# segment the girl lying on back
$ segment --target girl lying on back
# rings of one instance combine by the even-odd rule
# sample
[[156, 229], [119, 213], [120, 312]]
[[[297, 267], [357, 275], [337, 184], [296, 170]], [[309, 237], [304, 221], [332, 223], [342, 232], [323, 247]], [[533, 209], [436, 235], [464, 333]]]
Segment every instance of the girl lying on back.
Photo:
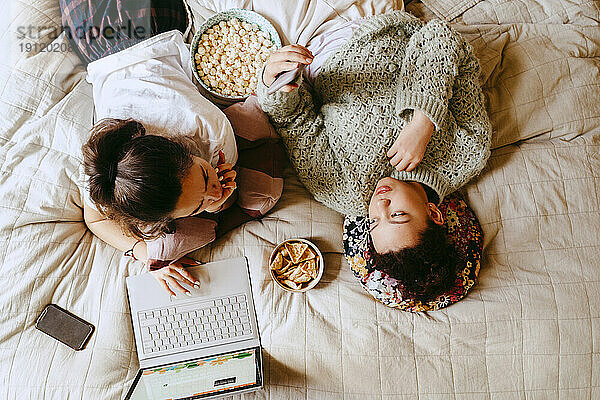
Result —
[[[310, 50], [298, 45], [287, 46], [272, 54], [265, 67], [257, 89], [259, 102], [283, 140], [300, 180], [317, 200], [343, 214], [351, 216], [369, 215], [370, 233], [378, 264], [403, 284], [407, 295], [426, 299], [443, 292], [455, 280], [456, 260], [451, 257], [452, 247], [444, 240], [443, 217], [437, 206], [445, 196], [455, 191], [480, 172], [490, 155], [491, 126], [484, 106], [484, 98], [478, 82], [479, 65], [470, 45], [444, 22], [433, 20], [426, 24], [405, 12], [394, 12], [365, 19], [348, 39], [321, 66], [311, 90], [302, 82], [287, 85], [270, 96], [266, 92], [279, 73], [313, 61]], [[416, 270], [407, 271], [411, 253], [427, 257]]]

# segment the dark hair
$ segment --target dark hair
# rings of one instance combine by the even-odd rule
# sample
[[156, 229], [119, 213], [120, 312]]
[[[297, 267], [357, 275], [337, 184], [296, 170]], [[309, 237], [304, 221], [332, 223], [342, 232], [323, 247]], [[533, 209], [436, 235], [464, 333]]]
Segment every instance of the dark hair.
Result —
[[418, 300], [424, 303], [433, 300], [453, 286], [456, 280], [457, 268], [461, 260], [453, 244], [449, 242], [444, 227], [435, 223], [429, 218], [427, 226], [423, 232], [417, 245], [392, 252], [382, 254], [372, 251], [373, 261], [376, 268], [386, 273], [391, 277], [399, 281], [401, 285], [402, 298]]
[[193, 161], [191, 149], [181, 141], [154, 135], [146, 135], [144, 126], [135, 120], [103, 119], [92, 128], [90, 138], [83, 148], [85, 173], [89, 180], [89, 193], [92, 200], [106, 217], [116, 221], [131, 236], [148, 239], [158, 236], [167, 230], [170, 223], [173, 219], [169, 214], [174, 210], [182, 190], [181, 180], [192, 166]]

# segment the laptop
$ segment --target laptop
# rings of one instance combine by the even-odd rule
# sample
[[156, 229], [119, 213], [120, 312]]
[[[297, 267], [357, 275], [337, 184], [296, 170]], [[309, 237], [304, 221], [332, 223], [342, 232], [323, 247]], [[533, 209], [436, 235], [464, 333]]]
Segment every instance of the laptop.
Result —
[[180, 293], [172, 299], [150, 273], [127, 277], [126, 282], [133, 327], [140, 368], [125, 398], [129, 400], [199, 399], [214, 398], [257, 390], [263, 386], [262, 353], [247, 261], [244, 257], [208, 263], [186, 269], [200, 281], [200, 287], [196, 288], [183, 284], [191, 292], [191, 297]]

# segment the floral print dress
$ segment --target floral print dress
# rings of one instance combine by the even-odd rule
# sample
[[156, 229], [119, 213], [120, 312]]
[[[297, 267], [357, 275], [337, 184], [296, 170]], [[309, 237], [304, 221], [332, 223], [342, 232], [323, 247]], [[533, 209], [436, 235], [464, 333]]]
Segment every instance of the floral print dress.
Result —
[[343, 236], [345, 256], [349, 263], [352, 271], [364, 289], [372, 295], [375, 299], [388, 306], [411, 312], [432, 311], [443, 308], [462, 299], [475, 284], [479, 273], [483, 242], [483, 233], [480, 225], [474, 213], [458, 193], [453, 193], [445, 198], [438, 207], [445, 217], [445, 227], [450, 241], [456, 246], [456, 250], [465, 262], [462, 268], [458, 269], [454, 286], [445, 293], [425, 303], [414, 299], [402, 298], [400, 282], [374, 267], [371, 256], [374, 250], [370, 238], [367, 217], [346, 217], [344, 221], [344, 232]]

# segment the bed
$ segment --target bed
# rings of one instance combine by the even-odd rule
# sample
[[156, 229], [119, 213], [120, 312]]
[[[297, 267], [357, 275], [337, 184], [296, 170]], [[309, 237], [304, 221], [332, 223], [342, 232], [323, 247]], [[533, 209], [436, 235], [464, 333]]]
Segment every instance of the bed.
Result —
[[[243, 255], [248, 257], [264, 354], [265, 389], [244, 397], [258, 399], [600, 399], [600, 15], [599, 2], [580, 0], [425, 0], [407, 2], [405, 9], [424, 19], [444, 18], [469, 39], [482, 64], [481, 80], [494, 130], [492, 155], [484, 172], [465, 187], [462, 193], [477, 214], [485, 234], [484, 255], [478, 283], [465, 299], [445, 309], [427, 313], [405, 313], [379, 304], [357, 284], [342, 254], [342, 216], [313, 201], [291, 170], [287, 169], [283, 197], [270, 215], [236, 229], [212, 245], [192, 254], [204, 262]], [[84, 226], [82, 211], [81, 147], [92, 124], [92, 92], [79, 59], [63, 49], [68, 45], [64, 34], [56, 36], [61, 22], [58, 1], [45, 0], [30, 4], [20, 0], [3, 2], [2, 51], [0, 78], [0, 399], [121, 399], [137, 373], [138, 366], [125, 290], [125, 276], [142, 272], [143, 267], [97, 239]], [[346, 20], [402, 8], [402, 3], [380, 0], [303, 0], [285, 5], [271, 0], [188, 1], [195, 25], [221, 9], [236, 7], [254, 9], [272, 20], [285, 42], [307, 43], [317, 34]], [[319, 285], [305, 294], [284, 293], [272, 282], [267, 269], [267, 258], [276, 244], [289, 237], [304, 237], [316, 242], [324, 254], [326, 269]], [[96, 330], [85, 350], [76, 352], [35, 330], [34, 322], [47, 303], [57, 303], [94, 324]], [[51, 42], [54, 47], [43, 51], [39, 44]]]

